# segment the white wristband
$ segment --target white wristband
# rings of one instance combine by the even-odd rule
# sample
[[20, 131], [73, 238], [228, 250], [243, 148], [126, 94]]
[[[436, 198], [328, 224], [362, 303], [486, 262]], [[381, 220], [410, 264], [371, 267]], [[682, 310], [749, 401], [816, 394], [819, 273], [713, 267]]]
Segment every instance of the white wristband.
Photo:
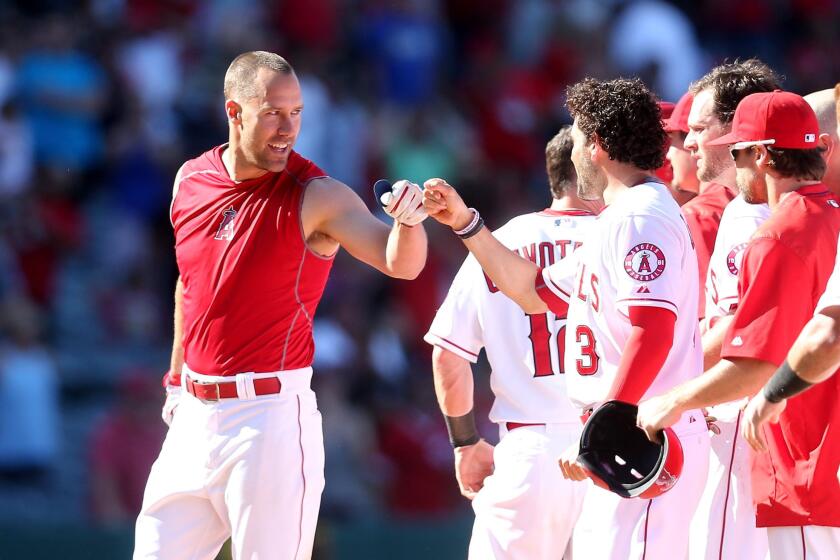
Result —
[[480, 218], [478, 211], [474, 208], [470, 207], [471, 208], [467, 209], [473, 213], [473, 218], [467, 226], [460, 230], [453, 230], [455, 234], [460, 236], [470, 231], [478, 222]]

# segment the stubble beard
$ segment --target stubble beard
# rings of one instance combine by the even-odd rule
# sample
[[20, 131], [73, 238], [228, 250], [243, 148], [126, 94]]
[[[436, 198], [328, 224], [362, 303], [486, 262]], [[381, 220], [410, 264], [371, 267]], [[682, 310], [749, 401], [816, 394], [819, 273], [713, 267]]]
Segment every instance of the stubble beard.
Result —
[[578, 172], [578, 194], [579, 198], [589, 201], [594, 201], [602, 198], [606, 185], [606, 175], [590, 163], [585, 163], [581, 162], [581, 168]]
[[[728, 167], [728, 163], [720, 157], [712, 156], [707, 156], [700, 160], [698, 165], [697, 176], [701, 182], [712, 182], [724, 172]], [[727, 158], [731, 157], [727, 153]]]

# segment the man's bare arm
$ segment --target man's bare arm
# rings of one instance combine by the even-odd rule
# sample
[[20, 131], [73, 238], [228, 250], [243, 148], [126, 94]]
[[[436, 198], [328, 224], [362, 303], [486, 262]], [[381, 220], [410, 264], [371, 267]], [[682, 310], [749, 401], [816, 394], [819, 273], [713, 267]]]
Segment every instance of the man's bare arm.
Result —
[[830, 377], [840, 363], [840, 306], [833, 306], [823, 310], [812, 318], [803, 329], [788, 354], [787, 360], [797, 376], [810, 383], [818, 383]]
[[[515, 302], [528, 314], [545, 313], [548, 309], [546, 303], [540, 298], [535, 288], [535, 283], [539, 269], [535, 264], [521, 257], [500, 243], [485, 226], [475, 235], [463, 241], [468, 250], [475, 256], [484, 271], [501, 291]], [[471, 221], [473, 216], [453, 187], [440, 179], [433, 179], [425, 182], [424, 203], [431, 217], [455, 230], [465, 227]]]
[[357, 194], [344, 184], [332, 179], [317, 179], [309, 185], [303, 207], [302, 216], [304, 232], [308, 239], [313, 235], [322, 235], [334, 241], [335, 245], [343, 247], [354, 257], [390, 276], [397, 278], [412, 279], [417, 277], [424, 267], [427, 254], [427, 237], [422, 224], [407, 226], [395, 222], [390, 228], [372, 214]]
[[718, 319], [715, 323], [702, 337], [703, 359], [704, 361], [703, 370], [707, 371], [717, 364], [720, 360], [721, 351], [726, 334], [732, 322], [734, 315], [726, 315]]
[[435, 392], [442, 413], [448, 416], [462, 416], [473, 410], [473, 396], [474, 386], [472, 372], [469, 362], [454, 353], [439, 347], [435, 346], [433, 350], [432, 361]]
[[176, 285], [174, 300], [174, 317], [173, 344], [170, 365], [170, 370], [171, 374], [176, 376], [180, 375], [184, 362], [183, 333], [183, 284], [179, 275]]

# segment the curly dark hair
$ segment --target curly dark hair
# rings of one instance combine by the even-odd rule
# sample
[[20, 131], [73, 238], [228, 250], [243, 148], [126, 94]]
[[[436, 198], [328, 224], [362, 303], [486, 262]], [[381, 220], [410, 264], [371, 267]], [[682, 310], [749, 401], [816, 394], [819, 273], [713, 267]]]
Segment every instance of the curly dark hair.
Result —
[[569, 189], [576, 191], [577, 176], [571, 158], [573, 143], [570, 125], [565, 125], [559, 131], [548, 143], [545, 150], [546, 168], [551, 193], [554, 199], [561, 199]]
[[691, 85], [690, 90], [695, 95], [704, 90], [709, 89], [714, 93], [714, 114], [725, 125], [731, 123], [734, 117], [735, 110], [740, 101], [748, 95], [761, 92], [770, 92], [780, 88], [781, 79], [768, 65], [756, 58], [752, 58], [742, 61], [737, 61], [722, 64], [714, 68], [707, 74]]
[[631, 164], [643, 170], [653, 170], [661, 167], [664, 161], [667, 136], [662, 127], [660, 109], [655, 97], [640, 79], [616, 79], [602, 82], [590, 77], [567, 88], [567, 106], [578, 127], [591, 142], [597, 136], [598, 144], [605, 149], [611, 159]]

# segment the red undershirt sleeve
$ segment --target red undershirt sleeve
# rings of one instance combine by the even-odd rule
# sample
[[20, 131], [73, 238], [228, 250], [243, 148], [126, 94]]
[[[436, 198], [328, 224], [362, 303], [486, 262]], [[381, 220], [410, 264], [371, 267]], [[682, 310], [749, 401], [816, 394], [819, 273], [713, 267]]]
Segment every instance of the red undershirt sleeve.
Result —
[[559, 317], [567, 317], [568, 306], [569, 293], [562, 289], [551, 277], [549, 269], [540, 268], [536, 276], [534, 286], [537, 294], [547, 306], [549, 310]]
[[671, 311], [662, 307], [631, 306], [628, 311], [632, 329], [620, 361], [610, 398], [634, 404], [638, 403], [651, 385], [662, 367], [672, 347], [676, 320], [676, 315]]

